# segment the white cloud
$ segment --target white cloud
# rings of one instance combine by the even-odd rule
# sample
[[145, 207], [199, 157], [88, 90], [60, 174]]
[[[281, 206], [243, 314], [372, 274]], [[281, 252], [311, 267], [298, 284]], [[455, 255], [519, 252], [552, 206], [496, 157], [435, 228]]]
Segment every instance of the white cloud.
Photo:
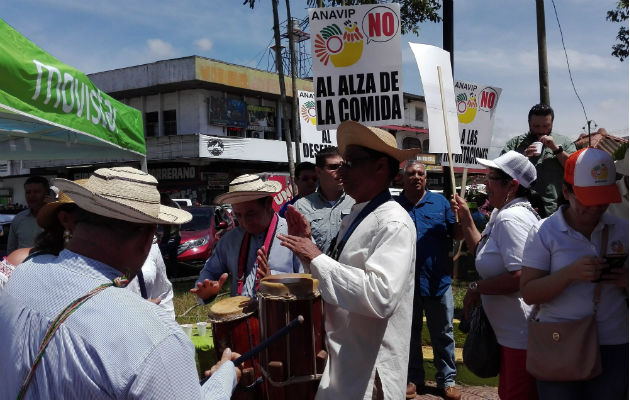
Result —
[[160, 39], [148, 39], [147, 44], [148, 56], [158, 58], [170, 58], [175, 56], [176, 54], [171, 44]]
[[210, 39], [206, 38], [200, 38], [194, 42], [196, 46], [199, 51], [208, 51], [212, 49], [213, 45], [213, 43]]

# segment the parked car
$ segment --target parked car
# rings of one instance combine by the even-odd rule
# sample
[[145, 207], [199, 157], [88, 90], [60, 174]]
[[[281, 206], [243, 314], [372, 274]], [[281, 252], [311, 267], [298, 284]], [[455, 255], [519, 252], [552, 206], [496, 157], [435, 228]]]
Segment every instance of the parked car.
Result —
[[178, 262], [187, 264], [201, 268], [209, 257], [221, 236], [226, 232], [234, 227], [234, 222], [229, 212], [224, 207], [218, 206], [198, 206], [194, 207], [184, 207], [184, 209], [192, 214], [192, 220], [180, 226], [180, 231], [181, 239], [178, 251]]

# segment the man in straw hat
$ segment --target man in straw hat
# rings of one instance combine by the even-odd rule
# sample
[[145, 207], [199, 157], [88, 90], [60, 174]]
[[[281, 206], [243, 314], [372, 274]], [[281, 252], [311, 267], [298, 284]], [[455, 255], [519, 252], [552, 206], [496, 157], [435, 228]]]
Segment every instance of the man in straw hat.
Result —
[[165, 311], [128, 290], [121, 289], [129, 279], [133, 279], [149, 253], [157, 224], [182, 224], [192, 219], [187, 211], [161, 206], [155, 178], [133, 167], [97, 169], [84, 185], [63, 179], [56, 179], [55, 184], [75, 201], [80, 209], [72, 237], [59, 255], [41, 255], [23, 263], [17, 268], [0, 296], [0, 383], [0, 398], [128, 399], [147, 398], [197, 398], [228, 399], [238, 379], [228, 351], [224, 354], [222, 366], [204, 386], [200, 388], [194, 360], [195, 348], [175, 321], [166, 317]]
[[317, 394], [317, 399], [404, 399], [406, 391], [406, 373], [409, 353], [414, 283], [416, 237], [414, 224], [406, 211], [391, 198], [388, 189], [391, 181], [398, 172], [399, 162], [415, 157], [419, 149], [399, 150], [396, 146], [396, 140], [389, 132], [350, 121], [343, 121], [337, 131], [339, 148], [344, 158], [340, 171], [345, 192], [357, 201], [350, 214], [343, 219], [339, 233], [331, 245], [327, 254], [323, 254], [310, 239], [308, 221], [294, 208], [290, 206], [286, 215], [291, 235], [281, 235], [282, 244], [296, 253], [319, 282], [319, 288], [325, 303], [328, 361]]
[[275, 237], [276, 233], [287, 233], [287, 225], [285, 219], [278, 216], [274, 211], [272, 205], [274, 194], [281, 190], [281, 183], [274, 181], [263, 181], [258, 175], [244, 174], [230, 182], [228, 192], [218, 196], [214, 201], [218, 204], [230, 203], [239, 226], [225, 234], [220, 241], [201, 272], [194, 289], [190, 289], [204, 302], [212, 301], [230, 274], [231, 278], [231, 296], [241, 295], [254, 298], [258, 279], [273, 273], [295, 273], [304, 271], [301, 262], [292, 252], [281, 246], [279, 240]]

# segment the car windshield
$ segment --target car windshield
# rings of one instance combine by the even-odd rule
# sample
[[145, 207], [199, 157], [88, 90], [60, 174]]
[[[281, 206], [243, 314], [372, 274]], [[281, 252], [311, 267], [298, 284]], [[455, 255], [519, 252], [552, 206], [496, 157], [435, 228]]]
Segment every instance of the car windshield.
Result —
[[213, 215], [213, 209], [201, 209], [187, 208], [186, 210], [192, 214], [192, 220], [180, 226], [180, 231], [192, 231], [205, 230], [210, 228], [211, 221], [210, 219]]

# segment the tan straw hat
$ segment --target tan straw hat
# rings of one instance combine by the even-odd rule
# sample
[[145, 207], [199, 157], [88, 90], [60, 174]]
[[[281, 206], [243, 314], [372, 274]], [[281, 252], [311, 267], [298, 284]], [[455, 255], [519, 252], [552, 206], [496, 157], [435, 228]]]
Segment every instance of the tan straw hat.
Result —
[[259, 175], [246, 174], [236, 177], [229, 185], [229, 191], [216, 197], [214, 203], [221, 204], [227, 203], [231, 204], [235, 204], [258, 199], [263, 197], [270, 196], [278, 192], [282, 189], [282, 183], [275, 181], [263, 181]]
[[385, 130], [378, 128], [365, 126], [354, 121], [346, 120], [339, 125], [337, 131], [337, 143], [341, 154], [344, 154], [346, 146], [351, 145], [358, 145], [380, 152], [384, 153], [400, 161], [415, 159], [416, 155], [420, 152], [420, 149], [398, 149], [395, 137]]
[[98, 168], [84, 184], [60, 178], [54, 180], [55, 185], [68, 196], [81, 208], [92, 213], [110, 218], [137, 223], [182, 224], [191, 220], [192, 216], [189, 212], [176, 208], [160, 205], [160, 195], [157, 189], [157, 181], [153, 176], [134, 168], [128, 167]]
[[[37, 215], [37, 222], [39, 226], [45, 229], [48, 228], [55, 222], [57, 213], [60, 207], [66, 204], [74, 204], [74, 202], [65, 192], [59, 191], [57, 200], [52, 202], [46, 203], [39, 211]], [[87, 181], [85, 178], [80, 181]]]

